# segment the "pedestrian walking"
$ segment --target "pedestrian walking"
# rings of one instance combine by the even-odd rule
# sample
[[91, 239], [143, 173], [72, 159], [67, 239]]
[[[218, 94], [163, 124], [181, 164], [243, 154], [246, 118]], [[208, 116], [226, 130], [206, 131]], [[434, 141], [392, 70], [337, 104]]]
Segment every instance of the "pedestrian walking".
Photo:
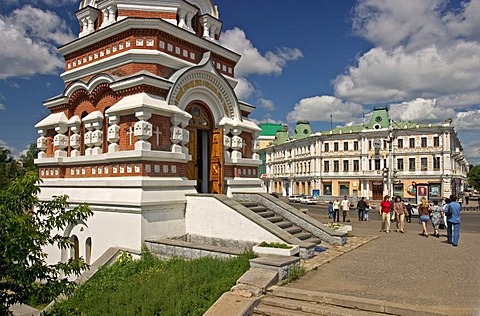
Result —
[[407, 210], [406, 221], [409, 223], [411, 223], [412, 210], [413, 206], [411, 203], [407, 202], [405, 202], [405, 203]]
[[359, 221], [363, 221], [364, 219], [365, 211], [367, 206], [365, 201], [364, 197], [360, 197], [362, 198], [357, 202], [357, 206], [356, 206], [358, 214], [358, 217]]
[[431, 209], [427, 199], [424, 197], [422, 197], [420, 205], [418, 206], [420, 218], [420, 221], [422, 225], [422, 231], [421, 235], [427, 237], [429, 236], [427, 228], [427, 223], [430, 222], [430, 213]]
[[434, 236], [438, 238], [440, 237], [439, 231], [440, 227], [443, 223], [443, 209], [438, 205], [438, 201], [434, 199], [431, 214], [431, 219], [434, 230]]
[[456, 247], [458, 245], [460, 234], [460, 219], [461, 205], [457, 202], [457, 198], [455, 195], [451, 195], [450, 198], [451, 201], [446, 208], [445, 214], [447, 217], [447, 243], [449, 243]]
[[340, 203], [338, 196], [333, 203], [333, 221], [339, 222], [339, 219]]
[[334, 219], [333, 203], [331, 200], [328, 205], [328, 218], [330, 219]]
[[343, 222], [350, 222], [349, 215], [350, 202], [345, 194], [343, 201], [342, 199], [340, 206], [342, 210], [343, 216]]
[[405, 217], [407, 213], [407, 210], [405, 205], [400, 196], [396, 196], [395, 199], [394, 205], [394, 209], [396, 220], [396, 232], [404, 233], [404, 229]]
[[365, 201], [366, 205], [364, 219], [365, 221], [369, 221], [369, 215], [370, 209], [371, 207], [370, 202], [367, 198]]
[[391, 204], [389, 195], [385, 195], [382, 202], [380, 204], [380, 214], [382, 219], [381, 232], [386, 232], [387, 234], [390, 233], [390, 214]]

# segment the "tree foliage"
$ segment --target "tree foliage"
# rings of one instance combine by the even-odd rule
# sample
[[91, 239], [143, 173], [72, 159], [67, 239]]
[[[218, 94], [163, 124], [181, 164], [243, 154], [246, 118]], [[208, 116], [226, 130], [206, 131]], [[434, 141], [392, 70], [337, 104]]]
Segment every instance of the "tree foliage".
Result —
[[45, 247], [53, 245], [65, 249], [71, 247], [71, 242], [68, 237], [64, 237], [60, 234], [69, 224], [74, 225], [80, 220], [86, 220], [92, 213], [87, 205], [83, 204], [70, 209], [67, 202], [68, 196], [60, 196], [45, 202], [39, 201], [37, 197], [39, 177], [35, 172], [30, 172], [10, 182], [4, 190], [0, 190], [0, 315], [8, 314], [8, 307], [16, 303], [25, 303], [30, 296], [34, 295], [52, 298], [62, 294], [69, 294], [75, 285], [64, 276], [78, 275], [88, 267], [82, 259], [78, 260], [71, 259], [66, 262], [61, 262], [51, 265], [46, 263], [47, 255], [44, 251]]
[[476, 165], [471, 168], [467, 175], [468, 179], [468, 185], [473, 188], [479, 190], [480, 188], [480, 165]]

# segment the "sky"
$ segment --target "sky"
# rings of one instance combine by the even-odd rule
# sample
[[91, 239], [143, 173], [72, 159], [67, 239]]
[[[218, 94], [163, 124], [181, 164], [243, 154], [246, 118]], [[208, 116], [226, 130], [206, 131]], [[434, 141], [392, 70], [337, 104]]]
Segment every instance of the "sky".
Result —
[[[240, 99], [257, 107], [250, 117], [257, 123], [267, 122], [287, 124], [292, 131], [298, 120], [309, 120], [314, 131], [326, 130], [331, 127], [362, 123], [371, 114], [373, 107], [388, 106], [391, 119], [437, 124], [451, 117], [464, 149], [465, 157], [470, 164], [480, 164], [480, 0], [461, 1], [437, 0], [358, 0], [215, 0], [223, 26], [219, 43], [243, 56], [234, 71], [239, 82], [235, 90]], [[64, 68], [63, 57], [56, 51], [58, 47], [78, 37], [79, 27], [75, 14], [81, 0], [0, 0], [0, 105], [0, 147], [8, 147], [17, 158], [38, 136], [34, 125], [50, 114], [41, 102], [63, 92], [63, 83], [59, 76]]]

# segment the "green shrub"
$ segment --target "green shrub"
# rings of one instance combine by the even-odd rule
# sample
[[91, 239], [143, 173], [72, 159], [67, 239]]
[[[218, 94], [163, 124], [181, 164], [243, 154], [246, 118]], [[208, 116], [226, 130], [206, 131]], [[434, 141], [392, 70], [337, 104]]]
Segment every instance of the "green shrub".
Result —
[[221, 260], [207, 257], [193, 260], [187, 260], [176, 258], [164, 261], [145, 251], [140, 260], [129, 260], [124, 256], [110, 267], [102, 268], [87, 282], [76, 290], [68, 300], [56, 304], [46, 315], [158, 315], [167, 316], [202, 315], [216, 300], [222, 294], [230, 289], [241, 275], [249, 269], [249, 259], [253, 257], [251, 252], [243, 254], [237, 258]]

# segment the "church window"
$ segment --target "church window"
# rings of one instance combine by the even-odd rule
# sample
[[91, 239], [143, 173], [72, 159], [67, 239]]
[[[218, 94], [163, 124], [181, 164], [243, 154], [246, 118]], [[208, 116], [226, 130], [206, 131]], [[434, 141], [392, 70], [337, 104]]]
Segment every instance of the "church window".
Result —
[[117, 51], [117, 47], [115, 44], [112, 48], [113, 53], [115, 53]]
[[181, 51], [180, 47], [175, 47], [175, 53], [179, 55], [180, 55]]
[[190, 59], [194, 60], [195, 58], [195, 53], [191, 52], [190, 55]]
[[76, 61], [73, 62], [73, 67], [76, 67]]
[[141, 168], [140, 165], [135, 165], [135, 170], [134, 168], [135, 172], [136, 173], [137, 173], [141, 172]]
[[132, 173], [132, 166], [131, 165], [127, 165], [127, 173]]
[[222, 70], [225, 71], [226, 71], [226, 65], [222, 65]]
[[96, 169], [93, 167], [91, 170], [91, 174], [94, 175], [96, 175]]
[[123, 42], [122, 44], [121, 42], [119, 45], [119, 50], [123, 50], [124, 46]]
[[109, 172], [109, 167], [105, 166], [104, 169], [104, 174], [108, 174]]
[[80, 256], [79, 255], [79, 241], [77, 236], [76, 235], [72, 235], [71, 238], [71, 242], [72, 242], [70, 250], [70, 258], [75, 259], [73, 260], [78, 260]]
[[120, 166], [120, 172], [121, 174], [125, 173], [125, 168], [122, 164], [122, 166]]
[[106, 50], [106, 54], [109, 55], [111, 52], [110, 48], [107, 48]]
[[88, 60], [91, 61], [93, 60], [93, 56], [91, 54], [88, 56]]
[[169, 43], [168, 45], [167, 43], [167, 50], [171, 52], [173, 51], [173, 45]]
[[149, 38], [151, 39], [146, 39], [146, 46], [151, 47], [155, 46], [154, 45], [154, 39], [153, 39]]
[[83, 63], [86, 63], [87, 61], [86, 57], [83, 57]]
[[155, 165], [154, 169], [155, 173], [160, 173], [160, 165]]
[[188, 56], [188, 51], [184, 49], [183, 52], [183, 56], [187, 58]]
[[130, 40], [127, 40], [125, 43], [125, 47], [127, 48], [131, 46]]
[[94, 59], [98, 59], [98, 53], [96, 53], [98, 52], [94, 53]]
[[228, 73], [232, 74], [230, 73], [232, 73], [232, 68], [230, 67], [228, 67]]
[[113, 166], [112, 170], [115, 175], [118, 171], [118, 166]]
[[81, 168], [81, 174], [84, 175], [86, 174], [86, 168]]
[[77, 62], [78, 65], [81, 65], [82, 62], [81, 59], [78, 59]]
[[85, 244], [86, 254], [85, 260], [87, 264], [90, 264], [91, 262], [91, 254], [92, 244], [91, 237], [88, 237], [86, 240]]
[[145, 171], [148, 173], [152, 172], [151, 171], [151, 165], [150, 164], [146, 164], [145, 167]]
[[102, 49], [100, 52], [100, 57], [103, 57], [104, 56], [104, 52]]
[[163, 173], [168, 173], [168, 165], [163, 165]]
[[159, 47], [162, 49], [165, 49], [165, 42], [164, 41], [160, 41], [159, 43]]
[[67, 66], [68, 69], [71, 69], [71, 63], [68, 63]]
[[221, 69], [221, 67], [220, 63], [216, 63], [216, 67], [217, 69]]

